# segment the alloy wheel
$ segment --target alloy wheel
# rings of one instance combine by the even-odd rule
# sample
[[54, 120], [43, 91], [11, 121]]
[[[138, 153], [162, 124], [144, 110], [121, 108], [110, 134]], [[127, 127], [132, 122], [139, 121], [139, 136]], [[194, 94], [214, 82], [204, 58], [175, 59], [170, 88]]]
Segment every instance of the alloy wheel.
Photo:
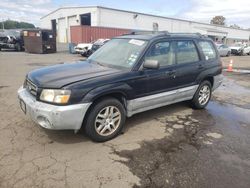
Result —
[[201, 105], [203, 106], [204, 105], [209, 101], [210, 95], [210, 91], [211, 93], [209, 86], [207, 85], [203, 85], [205, 86], [202, 86], [199, 92], [198, 100], [200, 104]]
[[109, 106], [105, 107], [101, 110], [100, 111], [96, 117], [95, 122], [95, 129], [98, 134], [102, 136], [108, 136], [115, 132], [120, 125], [121, 121], [121, 113], [117, 107], [113, 106]]

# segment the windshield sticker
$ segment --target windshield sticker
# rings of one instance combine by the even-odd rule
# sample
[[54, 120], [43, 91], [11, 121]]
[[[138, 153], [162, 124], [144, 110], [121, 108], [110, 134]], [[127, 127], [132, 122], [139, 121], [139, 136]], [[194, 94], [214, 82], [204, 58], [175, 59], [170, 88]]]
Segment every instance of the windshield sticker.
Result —
[[145, 42], [145, 41], [133, 39], [132, 39], [128, 42], [131, 44], [137, 45], [138, 46], [142, 46]]
[[131, 54], [127, 61], [127, 62], [130, 66], [134, 64], [138, 56], [137, 52], [136, 54]]

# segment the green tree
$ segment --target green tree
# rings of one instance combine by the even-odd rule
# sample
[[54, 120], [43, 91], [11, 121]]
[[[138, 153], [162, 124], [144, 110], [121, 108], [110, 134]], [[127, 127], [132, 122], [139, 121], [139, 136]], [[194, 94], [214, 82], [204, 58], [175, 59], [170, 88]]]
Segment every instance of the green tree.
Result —
[[213, 18], [210, 22], [211, 24], [220, 25], [225, 25], [226, 18], [223, 16], [217, 16], [213, 17]]
[[35, 28], [35, 26], [33, 24], [25, 22], [20, 22], [12, 20], [7, 20], [3, 22], [0, 22], [0, 27], [2, 30], [4, 26], [4, 29], [17, 29], [21, 28], [19, 29], [24, 28]]

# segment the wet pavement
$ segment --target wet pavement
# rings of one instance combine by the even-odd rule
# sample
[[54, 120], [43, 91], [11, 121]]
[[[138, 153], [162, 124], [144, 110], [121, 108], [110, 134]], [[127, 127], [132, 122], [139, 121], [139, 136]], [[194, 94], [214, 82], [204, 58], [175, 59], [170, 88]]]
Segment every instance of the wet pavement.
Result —
[[250, 135], [250, 111], [229, 105], [225, 105], [215, 102], [211, 102], [206, 110], [198, 111], [194, 111], [188, 115], [182, 115], [182, 113], [178, 113], [174, 116], [157, 119], [165, 124], [166, 128], [166, 135], [164, 138], [151, 141], [142, 142], [141, 147], [135, 150], [124, 150], [116, 154], [129, 159], [129, 160], [123, 163], [129, 167], [133, 173], [140, 178], [140, 186], [143, 187], [231, 187], [250, 187]]
[[[62, 53], [46, 55], [39, 55], [20, 53], [0, 53], [0, 170], [0, 187], [25, 187], [105, 187], [190, 187], [194, 188], [227, 187], [231, 188], [240, 187], [250, 188], [250, 74], [224, 73], [224, 80], [222, 86], [214, 92], [212, 100], [205, 110], [192, 110], [187, 102], [180, 103], [138, 114], [128, 119], [123, 134], [112, 140], [104, 143], [93, 143], [82, 133], [75, 134], [71, 131], [54, 131], [46, 130], [38, 126], [25, 116], [20, 109], [16, 96], [17, 89], [23, 82], [26, 72], [32, 69], [65, 61], [78, 60], [82, 57]], [[248, 60], [244, 56], [244, 61], [242, 65]]]

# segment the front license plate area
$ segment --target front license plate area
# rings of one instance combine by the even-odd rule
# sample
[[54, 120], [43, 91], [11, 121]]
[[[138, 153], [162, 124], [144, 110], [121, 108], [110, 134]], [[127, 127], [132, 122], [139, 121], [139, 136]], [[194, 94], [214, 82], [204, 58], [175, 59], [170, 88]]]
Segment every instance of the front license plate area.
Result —
[[25, 102], [21, 99], [19, 101], [21, 110], [26, 114], [26, 106]]

